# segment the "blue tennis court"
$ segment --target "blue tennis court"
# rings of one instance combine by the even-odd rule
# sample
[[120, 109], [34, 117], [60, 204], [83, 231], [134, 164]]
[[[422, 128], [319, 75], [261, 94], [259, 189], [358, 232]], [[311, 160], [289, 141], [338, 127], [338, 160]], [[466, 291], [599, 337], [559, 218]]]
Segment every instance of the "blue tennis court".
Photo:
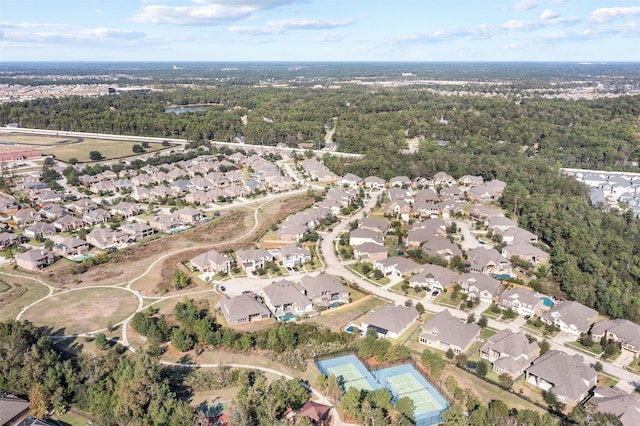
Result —
[[441, 423], [440, 413], [450, 407], [447, 402], [412, 365], [408, 364], [377, 370], [369, 372], [354, 354], [325, 360], [315, 362], [320, 372], [327, 376], [332, 373], [339, 377], [342, 377], [345, 391], [352, 386], [362, 390], [374, 390], [380, 388], [386, 388], [392, 393], [394, 400], [406, 396], [413, 400], [415, 405], [414, 416], [417, 425], [429, 425]]

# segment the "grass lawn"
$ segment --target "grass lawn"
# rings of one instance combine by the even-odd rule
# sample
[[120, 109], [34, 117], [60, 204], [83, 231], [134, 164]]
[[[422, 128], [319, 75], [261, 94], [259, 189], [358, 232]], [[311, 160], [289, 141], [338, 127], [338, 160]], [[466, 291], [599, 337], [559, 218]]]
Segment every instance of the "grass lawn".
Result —
[[441, 375], [444, 380], [449, 375], [455, 376], [458, 386], [464, 389], [470, 389], [472, 393], [476, 395], [484, 404], [488, 404], [491, 400], [498, 399], [502, 400], [508, 407], [520, 410], [529, 409], [544, 415], [546, 411], [497, 386], [487, 382], [477, 377], [471, 373], [454, 366], [446, 366]]
[[83, 416], [74, 412], [68, 412], [61, 416], [54, 416], [52, 420], [59, 422], [58, 424], [62, 425], [79, 426], [83, 426], [87, 425], [91, 418], [83, 417]]
[[487, 327], [483, 329], [482, 330], [480, 334], [480, 338], [485, 340], [489, 338], [497, 333], [497, 330]]
[[[42, 285], [29, 280], [12, 277], [8, 278], [2, 278], [16, 287], [15, 288], [3, 294], [3, 300], [11, 300], [9, 303], [0, 305], [0, 321], [15, 319], [18, 314], [22, 309], [23, 306], [26, 306], [44, 297], [48, 294], [48, 289]], [[11, 295], [14, 291], [21, 296], [12, 299]]]
[[423, 325], [419, 322], [415, 322], [414, 324], [397, 339], [397, 343], [403, 344], [407, 342], [413, 338], [415, 333], [415, 336], [419, 335], [421, 331], [421, 325]]
[[564, 345], [580, 351], [590, 354], [590, 355], [599, 356], [603, 351], [602, 347], [598, 343], [594, 343], [594, 345], [590, 347], [587, 347], [582, 345], [577, 341], [573, 342], [568, 342]]
[[460, 304], [462, 300], [461, 294], [460, 292], [454, 300], [452, 296], [453, 294], [452, 290], [447, 292], [442, 292], [434, 299], [434, 303], [441, 305], [453, 307], [457, 308]]
[[[44, 150], [45, 153], [55, 155], [56, 159], [63, 161], [67, 161], [71, 158], [75, 158], [82, 162], [86, 162], [91, 161], [88, 154], [92, 151], [99, 151], [102, 155], [104, 160], [126, 157], [137, 155], [132, 152], [133, 145], [142, 143], [130, 141], [119, 141], [95, 139], [85, 139], [80, 142], [76, 143], [53, 146]], [[159, 143], [150, 143], [148, 148], [144, 149], [147, 153], [171, 148], [169, 147], [164, 147]]]
[[37, 325], [51, 326], [56, 334], [71, 334], [87, 332], [105, 328], [110, 324], [118, 323], [136, 311], [138, 304], [137, 298], [129, 292], [121, 289], [113, 288], [87, 288], [74, 291], [63, 292], [34, 306], [25, 313], [24, 319], [28, 319]]
[[403, 281], [392, 286], [391, 290], [397, 293], [405, 295], [409, 297], [413, 297], [418, 299], [422, 299], [425, 295], [425, 291], [418, 287], [411, 287], [407, 285], [406, 293], [403, 289]]
[[1, 280], [0, 281], [0, 293], [4, 292], [10, 288], [10, 286]]
[[628, 370], [636, 374], [640, 374], [640, 358], [636, 358], [625, 368]]
[[619, 379], [612, 376], [607, 375], [603, 373], [599, 373], [597, 381], [598, 385], [609, 387], [612, 387], [616, 385], [619, 381]]
[[325, 311], [319, 316], [306, 320], [328, 328], [334, 331], [338, 331], [351, 322], [359, 324], [359, 319], [372, 310], [374, 310], [388, 303], [373, 296], [367, 296], [345, 305]]
[[[378, 280], [375, 279], [373, 269], [371, 269], [367, 275], [364, 274], [362, 269], [365, 263], [358, 263], [351, 265], [346, 265], [346, 267], [350, 269], [357, 274], [364, 277], [368, 279], [373, 283], [380, 286], [384, 286], [390, 282], [390, 279], [387, 277], [382, 277]], [[367, 264], [370, 266], [371, 268], [371, 264]]]

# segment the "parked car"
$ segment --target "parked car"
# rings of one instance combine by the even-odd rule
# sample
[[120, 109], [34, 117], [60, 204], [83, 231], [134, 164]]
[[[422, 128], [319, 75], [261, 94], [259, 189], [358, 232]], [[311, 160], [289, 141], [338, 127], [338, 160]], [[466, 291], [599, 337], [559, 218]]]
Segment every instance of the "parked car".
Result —
[[438, 295], [439, 293], [439, 291], [437, 290], [434, 291], [430, 294], [434, 297]]
[[222, 286], [221, 285], [220, 290], [224, 292], [225, 290], [226, 292], [226, 287], [224, 286]]

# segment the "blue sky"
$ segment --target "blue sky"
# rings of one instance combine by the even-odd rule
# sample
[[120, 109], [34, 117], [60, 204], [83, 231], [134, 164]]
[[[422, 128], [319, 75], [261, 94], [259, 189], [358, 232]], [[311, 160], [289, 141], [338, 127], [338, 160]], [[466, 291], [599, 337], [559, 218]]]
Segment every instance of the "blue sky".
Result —
[[640, 61], [640, 1], [547, 0], [436, 0], [83, 0], [0, 0], [0, 61], [366, 61]]

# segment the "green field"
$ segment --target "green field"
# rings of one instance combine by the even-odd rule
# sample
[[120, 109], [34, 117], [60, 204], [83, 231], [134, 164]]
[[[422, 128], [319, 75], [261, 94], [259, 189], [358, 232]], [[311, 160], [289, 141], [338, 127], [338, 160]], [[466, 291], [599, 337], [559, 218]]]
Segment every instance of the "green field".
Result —
[[[43, 150], [44, 153], [54, 155], [58, 160], [65, 161], [75, 157], [78, 161], [83, 162], [91, 161], [88, 154], [92, 151], [99, 151], [106, 160], [138, 155], [132, 152], [132, 146], [140, 142], [119, 141], [92, 139], [86, 139], [80, 142], [71, 144], [57, 145]], [[156, 143], [151, 143], [148, 149], [147, 147], [145, 152], [153, 152], [168, 148]]]
[[0, 293], [2, 293], [9, 289], [10, 288], [9, 285], [4, 282], [0, 280]]

